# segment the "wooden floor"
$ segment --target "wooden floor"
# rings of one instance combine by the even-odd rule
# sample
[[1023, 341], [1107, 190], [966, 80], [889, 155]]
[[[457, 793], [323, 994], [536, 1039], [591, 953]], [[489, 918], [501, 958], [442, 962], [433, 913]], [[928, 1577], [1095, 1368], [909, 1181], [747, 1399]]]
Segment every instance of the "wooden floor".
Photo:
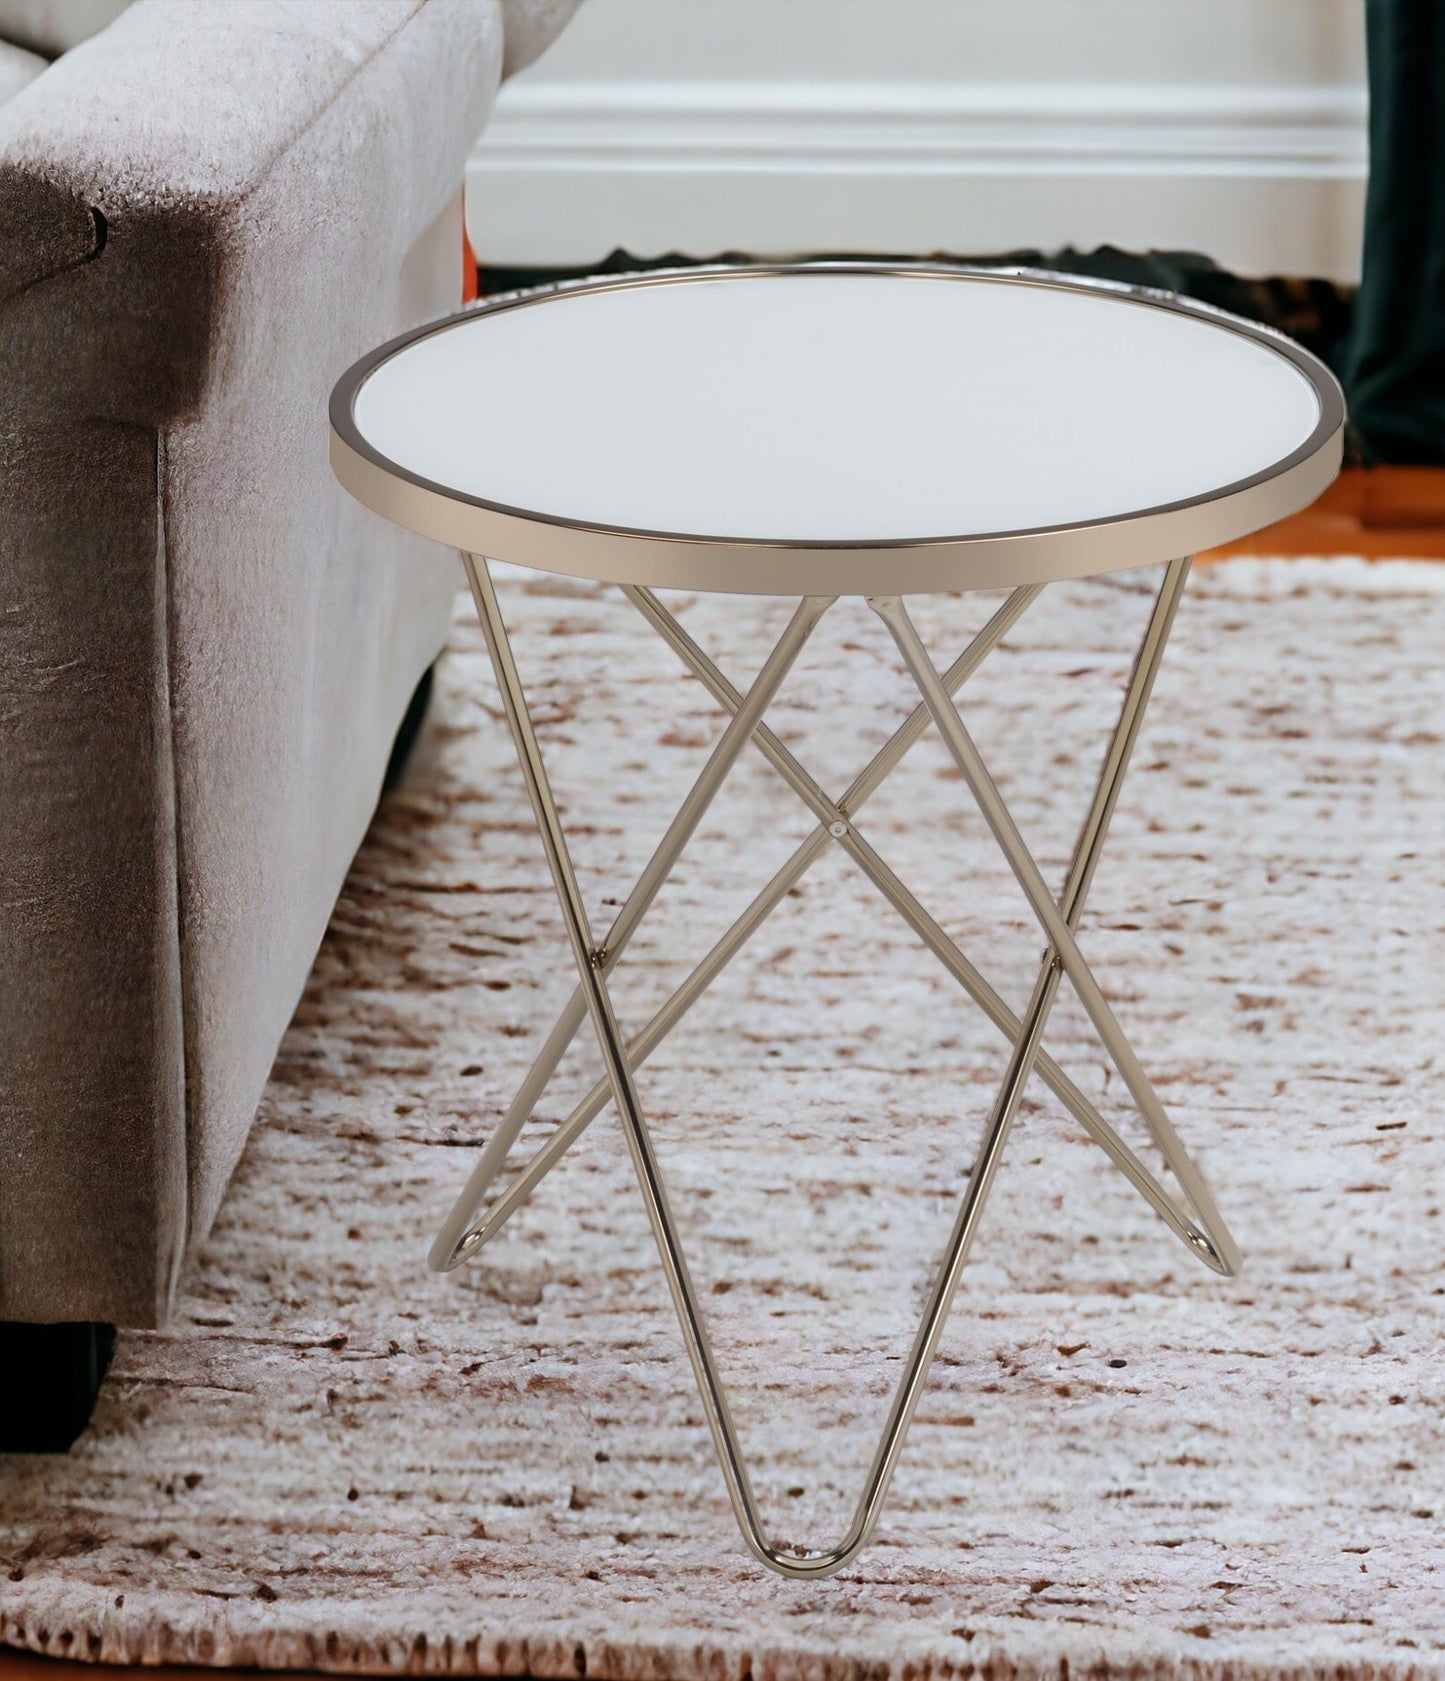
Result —
[[1423, 467], [1348, 468], [1312, 506], [1249, 537], [1196, 557], [1202, 562], [1244, 555], [1322, 556], [1344, 554], [1373, 558], [1445, 559], [1445, 468]]
[[[106, 1677], [134, 1677], [134, 1668], [36, 1657], [8, 1648], [0, 1647], [0, 1681], [105, 1681]], [[144, 1668], [145, 1681], [214, 1681], [216, 1670], [158, 1666]], [[314, 1676], [298, 1676], [294, 1672], [266, 1671], [264, 1681], [317, 1681]], [[236, 1675], [258, 1675], [262, 1672], [237, 1670], [228, 1673]]]

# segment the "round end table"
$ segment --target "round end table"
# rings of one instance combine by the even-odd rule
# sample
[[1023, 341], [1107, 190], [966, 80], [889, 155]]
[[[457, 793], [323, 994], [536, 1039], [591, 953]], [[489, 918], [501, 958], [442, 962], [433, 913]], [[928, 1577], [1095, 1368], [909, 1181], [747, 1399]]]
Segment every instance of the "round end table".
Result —
[[[478, 1253], [610, 1100], [616, 1103], [734, 1510], [755, 1556], [788, 1577], [826, 1576], [854, 1558], [876, 1524], [1027, 1079], [1036, 1071], [1189, 1250], [1220, 1275], [1234, 1274], [1240, 1254], [1078, 945], [1076, 930], [1194, 552], [1242, 536], [1309, 503], [1336, 475], [1341, 455], [1344, 397], [1325, 366], [1283, 336], [1171, 295], [1020, 270], [830, 263], [767, 268], [699, 269], [584, 281], [501, 298], [394, 339], [350, 368], [331, 396], [331, 461], [343, 485], [378, 514], [461, 550], [580, 978], [432, 1247], [431, 1266], [445, 1272]], [[778, 1544], [764, 1532], [633, 1074], [829, 844], [839, 845], [1010, 1043], [1009, 1060], [851, 1526], [839, 1544], [822, 1550]], [[486, 557], [616, 584], [731, 716], [688, 796], [602, 939], [589, 925]], [[1050, 892], [959, 712], [956, 693], [1048, 583], [1161, 562], [1166, 568], [1060, 897]], [[1047, 943], [1028, 1005], [1019, 1017], [866, 840], [857, 812], [932, 722], [1032, 906]], [[629, 1041], [617, 1024], [606, 980], [747, 741], [752, 739], [817, 820], [815, 829], [652, 1019]], [[764, 722], [765, 710], [824, 612], [841, 594], [866, 596], [919, 690], [920, 703], [842, 793], [830, 796]], [[654, 592], [669, 589], [798, 595], [797, 610], [746, 694], [735, 688]], [[1049, 1011], [1066, 976], [1184, 1196], [1178, 1200], [1041, 1046]], [[487, 1196], [567, 1048], [590, 1016], [606, 1073], [499, 1195]], [[948, 669], [937, 670], [907, 611], [906, 595], [1005, 587], [1006, 600]]]

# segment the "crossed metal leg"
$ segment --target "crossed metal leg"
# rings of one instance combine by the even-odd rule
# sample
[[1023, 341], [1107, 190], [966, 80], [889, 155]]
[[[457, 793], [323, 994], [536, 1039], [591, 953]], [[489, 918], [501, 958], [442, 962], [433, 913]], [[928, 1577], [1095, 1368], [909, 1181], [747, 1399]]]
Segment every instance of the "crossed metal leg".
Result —
[[[763, 713], [832, 598], [804, 598], [746, 696], [739, 693], [650, 591], [624, 585], [625, 593], [733, 717], [601, 945], [594, 943], [486, 561], [467, 555], [467, 571], [577, 964], [580, 981], [432, 1246], [430, 1265], [443, 1272], [472, 1256], [498, 1230], [610, 1099], [616, 1102], [734, 1509], [750, 1549], [765, 1563], [787, 1576], [814, 1577], [836, 1572], [866, 1543], [878, 1517], [1025, 1085], [1034, 1068], [1168, 1225], [1211, 1269], [1230, 1277], [1240, 1266], [1239, 1252], [1073, 938], [1188, 571], [1188, 559], [1171, 562], [1157, 597], [1059, 903], [1055, 903], [960, 717], [952, 696], [1041, 591], [1037, 585], [1015, 590], [944, 675], [939, 676], [899, 598], [872, 597], [922, 695], [922, 703], [834, 802], [763, 722]], [[1012, 1044], [1009, 1062], [851, 1527], [837, 1547], [815, 1552], [773, 1545], [764, 1531], [635, 1088], [634, 1073], [832, 840], [842, 847]], [[1049, 939], [1029, 1006], [1020, 1020], [857, 830], [855, 814], [933, 719]], [[639, 1034], [624, 1044], [605, 982], [745, 743], [752, 738], [819, 821], [816, 828]], [[1186, 1198], [1184, 1210], [1040, 1045], [1062, 975], [1067, 974]], [[606, 1072], [479, 1220], [486, 1194], [583, 1020], [591, 1015]]]

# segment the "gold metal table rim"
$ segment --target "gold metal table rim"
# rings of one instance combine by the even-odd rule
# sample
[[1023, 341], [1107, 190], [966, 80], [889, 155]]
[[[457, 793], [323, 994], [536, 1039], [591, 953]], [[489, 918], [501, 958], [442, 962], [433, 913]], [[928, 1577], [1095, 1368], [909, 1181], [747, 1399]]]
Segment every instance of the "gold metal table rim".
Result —
[[[1307, 505], [1334, 479], [1341, 459], [1345, 404], [1338, 382], [1320, 360], [1281, 334], [1207, 305], [1147, 288], [1063, 277], [1038, 270], [928, 264], [828, 262], [747, 267], [720, 265], [567, 282], [506, 295], [400, 335], [360, 359], [337, 382], [330, 401], [330, 461], [339, 480], [363, 504], [405, 528], [467, 552], [487, 554], [545, 571], [630, 586], [705, 590], [717, 593], [867, 595], [882, 588], [901, 594], [1011, 587], [1117, 571], [1211, 548], [1250, 533]], [[827, 274], [889, 275], [935, 281], [972, 282], [1099, 294], [1133, 306], [1184, 314], [1265, 345], [1305, 375], [1320, 406], [1317, 424], [1297, 449], [1257, 473], [1198, 496], [1085, 522], [1008, 531], [898, 540], [826, 541], [735, 538], [590, 523], [476, 497], [412, 472], [375, 450], [358, 428], [352, 410], [363, 383], [378, 367], [417, 340], [464, 326], [481, 315], [537, 307], [580, 293], [702, 282]]]

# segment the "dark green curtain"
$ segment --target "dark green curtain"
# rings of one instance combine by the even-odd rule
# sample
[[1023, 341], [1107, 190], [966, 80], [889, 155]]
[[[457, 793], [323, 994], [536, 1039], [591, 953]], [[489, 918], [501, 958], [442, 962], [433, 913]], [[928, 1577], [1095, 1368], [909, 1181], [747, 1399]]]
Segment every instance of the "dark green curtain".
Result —
[[1445, 0], [1366, 0], [1369, 89], [1370, 169], [1366, 209], [1362, 279], [1341, 366], [1357, 447], [1367, 464], [1445, 465]]

